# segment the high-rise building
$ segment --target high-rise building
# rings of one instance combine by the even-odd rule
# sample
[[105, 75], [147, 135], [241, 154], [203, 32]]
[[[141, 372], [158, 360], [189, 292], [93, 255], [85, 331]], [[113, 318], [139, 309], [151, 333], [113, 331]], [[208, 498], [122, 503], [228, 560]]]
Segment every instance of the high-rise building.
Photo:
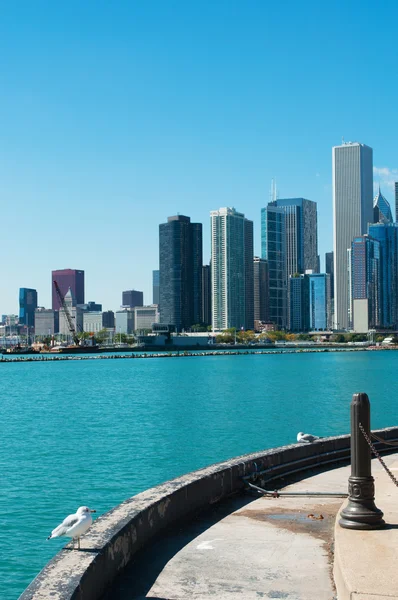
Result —
[[393, 219], [391, 210], [390, 205], [386, 199], [381, 193], [380, 186], [378, 192], [373, 201], [373, 223], [393, 223]]
[[202, 224], [191, 222], [188, 216], [176, 215], [168, 218], [167, 222], [159, 225], [159, 272], [160, 296], [159, 301], [161, 322], [174, 325], [177, 331], [181, 331], [201, 322], [202, 312], [201, 306], [202, 292]]
[[238, 329], [254, 329], [254, 308], [253, 259], [253, 222], [247, 219], [233, 208], [222, 208], [211, 212], [211, 276], [212, 298], [212, 323], [213, 329], [221, 330], [234, 327]]
[[97, 303], [93, 301], [90, 301], [86, 303], [77, 306], [80, 308], [84, 311], [93, 312], [102, 312], [102, 304]]
[[284, 329], [287, 325], [287, 290], [286, 267], [285, 223], [285, 213], [283, 208], [271, 203], [261, 210], [261, 246], [262, 258], [267, 260], [269, 277], [269, 321], [280, 329]]
[[115, 325], [115, 315], [113, 311], [111, 310], [107, 310], [109, 311], [104, 311], [102, 314], [102, 327], [105, 329], [114, 329]]
[[84, 304], [85, 302], [84, 298], [85, 294], [84, 277], [84, 270], [65, 269], [61, 270], [52, 271], [52, 306], [53, 310], [58, 310], [61, 308], [61, 304], [55, 290], [54, 280], [57, 281], [59, 287], [62, 295], [65, 296], [70, 288], [77, 305]]
[[351, 248], [353, 239], [366, 233], [368, 225], [373, 221], [373, 150], [364, 144], [348, 142], [340, 146], [333, 147], [332, 154], [333, 180], [334, 245], [334, 326], [339, 329], [346, 329], [349, 325], [349, 296], [347, 249]]
[[351, 325], [355, 332], [365, 333], [370, 329], [381, 326], [381, 285], [380, 276], [381, 272], [380, 265], [380, 243], [366, 234], [354, 238], [352, 242], [351, 251], [349, 254], [350, 259], [350, 275], [349, 280], [351, 283]]
[[309, 276], [305, 274], [298, 274], [290, 276], [289, 280], [290, 294], [289, 292], [290, 310], [290, 331], [295, 332], [305, 332], [309, 330]]
[[160, 287], [159, 270], [153, 270], [152, 273], [152, 303], [155, 304], [159, 305], [160, 299]]
[[143, 306], [143, 292], [139, 291], [132, 289], [134, 290], [122, 291], [122, 307], [134, 308], [136, 306]]
[[94, 334], [97, 333], [103, 329], [102, 318], [102, 311], [84, 311], [83, 314], [83, 331]]
[[268, 269], [268, 265], [267, 261], [258, 257], [254, 257], [253, 264], [254, 292], [254, 323], [255, 329], [259, 329], [259, 322], [267, 322], [269, 318], [268, 314], [269, 292]]
[[159, 322], [159, 311], [157, 305], [148, 305], [150, 306], [134, 307], [134, 315], [135, 329], [136, 331], [151, 330], [153, 324]]
[[[80, 308], [76, 306], [76, 300], [74, 296], [73, 292], [70, 287], [64, 297], [65, 305], [68, 311], [73, 323], [74, 327], [76, 333], [83, 331], [83, 315], [84, 311]], [[61, 307], [59, 311], [59, 333], [68, 337], [68, 339], [72, 335], [70, 331], [69, 322], [66, 315], [63, 307]]]
[[203, 265], [202, 268], [202, 317], [201, 321], [203, 325], [210, 326], [212, 322], [211, 311], [211, 265]]
[[277, 199], [271, 204], [284, 209], [285, 215], [285, 233], [286, 255], [286, 276], [288, 277], [297, 273], [305, 273], [305, 271], [310, 270], [317, 273], [319, 268], [318, 259], [317, 216], [317, 206], [316, 202], [302, 198], [291, 198], [287, 199]]
[[334, 254], [333, 251], [329, 252], [325, 253], [325, 272], [330, 275], [331, 299], [332, 298], [333, 300], [334, 294]]
[[23, 324], [29, 327], [33, 327], [34, 323], [35, 311], [38, 305], [38, 301], [37, 292], [35, 289], [25, 288], [20, 288], [19, 293], [19, 324]]
[[331, 320], [331, 302], [330, 279], [330, 275], [326, 273], [313, 273], [308, 275], [309, 287], [309, 326], [312, 331], [322, 331], [330, 329], [332, 323]]
[[53, 335], [59, 331], [59, 312], [51, 309], [37, 308], [35, 311], [35, 337], [45, 337]]
[[398, 222], [398, 182], [395, 182], [395, 221]]
[[376, 240], [380, 243], [380, 280], [381, 294], [380, 298], [381, 308], [380, 323], [382, 327], [391, 328], [397, 328], [398, 324], [398, 224], [379, 222], [369, 226], [368, 232], [370, 237]]
[[115, 316], [115, 332], [119, 334], [132, 334], [135, 328], [134, 321], [134, 309], [125, 309], [123, 310], [116, 311]]

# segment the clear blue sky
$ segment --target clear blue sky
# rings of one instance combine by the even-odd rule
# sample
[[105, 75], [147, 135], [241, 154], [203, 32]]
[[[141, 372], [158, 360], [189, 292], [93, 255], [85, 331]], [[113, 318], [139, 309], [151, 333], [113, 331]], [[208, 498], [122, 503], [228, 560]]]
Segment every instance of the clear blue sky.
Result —
[[158, 224], [178, 212], [204, 224], [204, 261], [210, 260], [209, 211], [224, 206], [234, 206], [254, 221], [256, 254], [260, 252], [260, 209], [268, 202], [271, 179], [276, 178], [280, 197], [305, 197], [318, 202], [320, 256], [332, 249], [331, 147], [343, 139], [363, 142], [374, 148], [374, 163], [386, 197], [393, 203], [392, 183], [397, 166], [397, 4], [387, 0], [378, 7], [372, 2], [268, 2], [264, 0], [114, 0], [67, 0], [0, 0], [0, 186], [2, 267], [0, 313], [18, 312], [18, 287], [36, 287], [40, 305], [50, 306], [51, 269], [80, 268], [86, 272], [86, 300], [102, 301], [104, 309], [119, 308], [122, 289], [143, 289], [145, 302], [151, 302], [151, 273], [158, 265]]

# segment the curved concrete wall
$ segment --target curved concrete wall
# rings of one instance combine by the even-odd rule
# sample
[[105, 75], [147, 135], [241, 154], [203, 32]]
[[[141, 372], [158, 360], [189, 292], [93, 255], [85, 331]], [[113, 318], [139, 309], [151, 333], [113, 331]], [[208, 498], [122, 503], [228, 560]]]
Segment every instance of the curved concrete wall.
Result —
[[[57, 554], [46, 566], [20, 597], [20, 600], [99, 600], [107, 588], [140, 549], [147, 545], [165, 528], [243, 489], [245, 476], [268, 481], [290, 473], [304, 472], [309, 469], [321, 468], [350, 458], [350, 435], [322, 439], [312, 444], [296, 444], [238, 457], [232, 460], [216, 464], [164, 483], [132, 497], [96, 520], [81, 542], [81, 551], [73, 550], [68, 546]], [[378, 431], [379, 435], [385, 439], [398, 439], [398, 427]]]

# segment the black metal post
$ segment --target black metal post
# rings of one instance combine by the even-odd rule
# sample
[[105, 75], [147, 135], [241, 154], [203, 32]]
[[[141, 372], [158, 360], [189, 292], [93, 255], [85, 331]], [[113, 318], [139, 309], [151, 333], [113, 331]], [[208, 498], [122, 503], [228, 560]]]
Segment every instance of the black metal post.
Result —
[[370, 403], [366, 393], [358, 393], [353, 395], [351, 406], [351, 475], [348, 481], [348, 488], [349, 496], [347, 506], [341, 511], [339, 523], [342, 528], [366, 530], [371, 529], [380, 529], [384, 527], [383, 512], [377, 508], [374, 502], [374, 479], [371, 474], [371, 450], [359, 426], [360, 424], [370, 438]]

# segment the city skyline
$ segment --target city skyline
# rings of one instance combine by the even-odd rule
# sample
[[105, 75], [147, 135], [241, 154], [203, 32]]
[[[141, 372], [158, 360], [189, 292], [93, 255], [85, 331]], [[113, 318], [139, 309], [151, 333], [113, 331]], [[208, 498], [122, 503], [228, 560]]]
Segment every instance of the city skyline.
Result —
[[[221, 206], [234, 206], [254, 222], [255, 254], [260, 255], [259, 209], [268, 202], [271, 179], [275, 178], [280, 197], [303, 197], [317, 201], [320, 257], [332, 249], [332, 206], [330, 148], [344, 139], [362, 141], [374, 148], [375, 181], [393, 208], [394, 188], [398, 168], [395, 150], [395, 79], [390, 80], [388, 94], [369, 76], [373, 71], [395, 72], [395, 6], [388, 16], [365, 3], [358, 12], [353, 6], [333, 4], [325, 21], [319, 3], [290, 4], [288, 20], [284, 8], [254, 1], [249, 9], [239, 2], [164, 3], [130, 3], [123, 0], [112, 6], [101, 2], [95, 9], [75, 1], [64, 5], [23, 1], [2, 6], [1, 34], [2, 54], [2, 145], [0, 151], [0, 192], [3, 224], [1, 242], [3, 253], [12, 248], [8, 261], [3, 261], [2, 312], [15, 312], [18, 287], [37, 288], [41, 305], [50, 306], [49, 271], [75, 265], [86, 270], [86, 298], [100, 299], [106, 307], [118, 307], [120, 291], [135, 286], [151, 299], [151, 271], [157, 269], [157, 224], [168, 215], [181, 213], [204, 225], [204, 264], [210, 259], [209, 211]], [[383, 44], [358, 44], [357, 40], [372, 40], [377, 29], [383, 30]], [[325, 44], [323, 40], [341, 37], [344, 23], [344, 44]], [[112, 274], [112, 285], [103, 286], [101, 277], [104, 272]]]

